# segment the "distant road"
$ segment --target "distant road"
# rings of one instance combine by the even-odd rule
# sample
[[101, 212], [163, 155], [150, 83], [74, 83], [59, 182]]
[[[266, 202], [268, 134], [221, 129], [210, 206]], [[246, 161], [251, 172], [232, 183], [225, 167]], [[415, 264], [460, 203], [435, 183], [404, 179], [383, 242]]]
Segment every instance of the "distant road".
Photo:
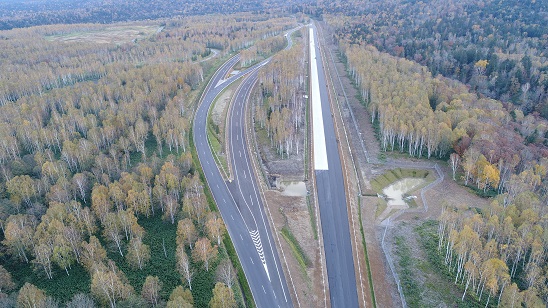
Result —
[[310, 28], [311, 80], [311, 96], [313, 120], [314, 163], [316, 184], [323, 238], [331, 305], [333, 307], [358, 307], [358, 300], [356, 286], [356, 280], [347, 211], [347, 203], [338, 144], [336, 137], [328, 96], [323, 65], [317, 39], [315, 35], [316, 29], [314, 25]]

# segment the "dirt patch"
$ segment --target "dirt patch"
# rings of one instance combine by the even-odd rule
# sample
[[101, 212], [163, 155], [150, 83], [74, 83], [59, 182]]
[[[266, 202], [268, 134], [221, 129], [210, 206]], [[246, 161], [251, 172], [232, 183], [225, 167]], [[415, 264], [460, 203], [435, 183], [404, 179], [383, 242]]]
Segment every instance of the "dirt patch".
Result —
[[[309, 213], [307, 205], [306, 197], [283, 196], [281, 192], [276, 190], [265, 190], [264, 193], [266, 203], [272, 216], [272, 229], [277, 233], [281, 247], [283, 252], [280, 256], [282, 262], [288, 266], [289, 271], [285, 271], [288, 282], [288, 286], [293, 289], [290, 293], [296, 293], [298, 297], [294, 298], [294, 303], [298, 303], [303, 307], [320, 307], [324, 306], [323, 299], [323, 290], [318, 241], [314, 237], [314, 232], [311, 225]], [[304, 271], [292, 254], [291, 246], [282, 238], [280, 230], [285, 226], [287, 226], [295, 238], [310, 261], [311, 266], [307, 267]]]

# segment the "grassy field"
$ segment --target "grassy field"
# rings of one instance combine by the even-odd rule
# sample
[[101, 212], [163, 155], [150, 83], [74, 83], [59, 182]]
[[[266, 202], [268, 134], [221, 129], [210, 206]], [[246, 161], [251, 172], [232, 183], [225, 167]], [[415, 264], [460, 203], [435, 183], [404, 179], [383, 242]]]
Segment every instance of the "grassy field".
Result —
[[161, 28], [157, 25], [127, 25], [123, 26], [115, 26], [102, 28], [90, 29], [88, 30], [84, 29], [77, 31], [56, 35], [46, 36], [46, 39], [50, 41], [67, 42], [81, 42], [105, 44], [110, 43], [118, 44], [127, 42], [138, 39], [144, 39], [157, 32]]

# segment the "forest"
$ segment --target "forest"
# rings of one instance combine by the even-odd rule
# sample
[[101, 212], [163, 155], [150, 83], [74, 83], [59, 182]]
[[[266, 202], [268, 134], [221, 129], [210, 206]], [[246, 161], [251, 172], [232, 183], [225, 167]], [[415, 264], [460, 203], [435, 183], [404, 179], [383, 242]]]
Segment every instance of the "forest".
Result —
[[154, 0], [135, 0], [131, 1], [119, 0], [104, 1], [94, 0], [82, 0], [78, 1], [66, 0], [32, 1], [16, 0], [0, 1], [0, 30], [5, 30], [42, 25], [61, 24], [98, 23], [106, 24], [118, 22], [137, 21], [165, 18], [182, 17], [211, 14], [231, 14], [241, 12], [252, 12], [259, 14], [269, 13], [272, 9], [282, 9], [303, 1], [297, 0], [288, 0], [282, 1], [274, 0], [268, 1], [250, 0], [246, 1], [230, 0], [176, 0], [172, 1]]
[[[295, 18], [244, 14], [215, 17], [195, 17], [167, 20], [162, 24], [150, 22], [142, 23], [53, 25], [2, 31], [0, 68], [7, 73], [0, 76], [0, 303], [1, 307], [80, 307], [94, 305], [117, 307], [153, 306], [172, 307], [234, 307], [250, 300], [243, 276], [221, 218], [209, 199], [192, 154], [190, 126], [199, 94], [219, 61], [239, 50], [261, 42], [295, 26]], [[210, 59], [212, 47], [218, 51], [217, 56]], [[155, 29], [148, 34], [142, 29]]]
[[[462, 290], [462, 299], [468, 298], [483, 305], [542, 307], [548, 302], [547, 272], [548, 224], [545, 207], [548, 203], [548, 149], [546, 141], [548, 122], [533, 112], [527, 114], [521, 109], [478, 93], [475, 88], [456, 80], [433, 74], [428, 66], [378, 50], [374, 39], [357, 42], [339, 27], [345, 27], [339, 18], [329, 17], [325, 20], [339, 32], [337, 36], [342, 58], [377, 131], [382, 150], [390, 152], [399, 152], [414, 157], [435, 158], [446, 160], [452, 171], [453, 179], [484, 197], [494, 197], [489, 208], [476, 208], [474, 204], [466, 204], [466, 211], [446, 206], [440, 218], [438, 233], [438, 252], [445, 266]], [[474, 64], [474, 74], [486, 74], [487, 61]]]
[[380, 51], [408, 59], [428, 67], [433, 76], [442, 75], [465, 83], [476, 93], [482, 96], [499, 100], [506, 104], [510, 104], [509, 109], [520, 109], [525, 115], [533, 114], [548, 118], [548, 8], [545, 1], [521, 1], [517, 0], [491, 1], [468, 0], [464, 1], [424, 1], [392, 0], [390, 1], [334, 1], [324, 2], [321, 7], [315, 7], [310, 10], [337, 24], [338, 34], [353, 43], [366, 42], [376, 47]]

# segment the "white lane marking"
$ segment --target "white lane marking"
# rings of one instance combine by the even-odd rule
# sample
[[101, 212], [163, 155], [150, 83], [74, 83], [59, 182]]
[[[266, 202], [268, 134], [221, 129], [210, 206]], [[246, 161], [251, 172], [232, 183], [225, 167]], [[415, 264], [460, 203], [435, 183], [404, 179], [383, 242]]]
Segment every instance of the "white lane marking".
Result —
[[234, 220], [234, 218], [232, 214], [231, 215], [232, 220]]
[[220, 189], [219, 185], [218, 184], [216, 185], [218, 189]]
[[243, 238], [241, 234], [239, 234], [242, 241], [243, 241]]
[[274, 298], [277, 299], [275, 292], [273, 291]]
[[261, 262], [262, 263], [268, 278], [271, 282], [269, 272], [267, 266], [263, 248], [261, 241], [259, 232], [260, 231], [256, 230], [250, 232], [251, 237], [255, 247], [259, 255]]
[[240, 159], [242, 157], [241, 152], [242, 151], [239, 151]]
[[262, 287], [262, 288], [265, 294], [266, 294], [266, 291], [263, 284]]
[[226, 203], [226, 201], [223, 197], [223, 202]]
[[239, 140], [239, 135], [237, 135], [237, 140]]
[[250, 258], [250, 259], [253, 265], [254, 265], [254, 263], [251, 257]]
[[[246, 176], [245, 170], [243, 171], [244, 177], [244, 178], [248, 178]], [[250, 197], [251, 197], [251, 196], [250, 195]]]

